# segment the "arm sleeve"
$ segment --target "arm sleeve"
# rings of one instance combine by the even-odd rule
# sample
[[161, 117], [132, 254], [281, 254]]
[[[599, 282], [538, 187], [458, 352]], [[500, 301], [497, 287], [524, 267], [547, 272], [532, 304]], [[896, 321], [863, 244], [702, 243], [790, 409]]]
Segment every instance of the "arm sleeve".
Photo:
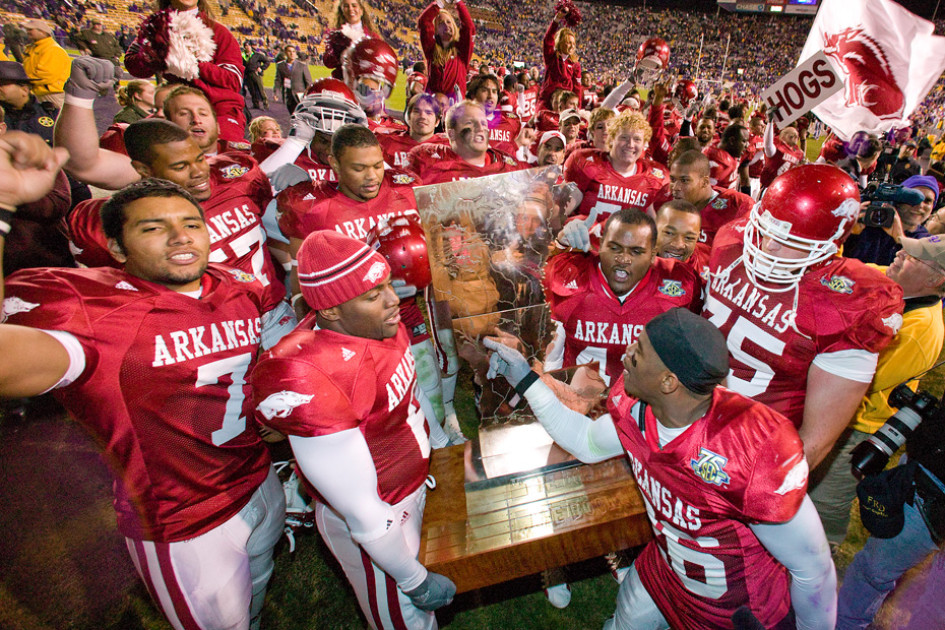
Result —
[[455, 5], [461, 22], [459, 44], [459, 51], [464, 65], [468, 66], [472, 58], [474, 46], [474, 38], [476, 31], [474, 22], [465, 4], [462, 0], [458, 0]]
[[772, 158], [775, 156], [777, 149], [775, 145], [774, 130], [774, 122], [769, 121], [765, 129], [763, 141], [764, 141], [764, 153], [767, 158]]
[[796, 622], [798, 630], [833, 629], [836, 622], [837, 607], [836, 574], [825, 535], [817, 513], [810, 498], [806, 497], [797, 513], [791, 520], [784, 523], [769, 525], [750, 525], [753, 532], [764, 546], [791, 574], [791, 598], [796, 617]]
[[601, 104], [602, 108], [614, 110], [620, 103], [626, 95], [635, 84], [632, 80], [627, 80], [614, 88], [605, 98]]
[[243, 65], [238, 43], [232, 34], [220, 24], [218, 28], [214, 28], [214, 38], [218, 47], [211, 62], [199, 62], [199, 80], [194, 83], [204, 83], [208, 86], [238, 92], [241, 88], [243, 76]]
[[294, 136], [286, 138], [282, 145], [271, 154], [259, 165], [262, 170], [267, 176], [271, 176], [277, 169], [284, 165], [293, 163], [307, 146], [306, 142]]
[[294, 312], [288, 302], [283, 299], [279, 302], [271, 309], [263, 313], [262, 319], [261, 344], [262, 350], [267, 350], [271, 348], [284, 336], [293, 330], [298, 323]]
[[525, 397], [543, 426], [556, 443], [585, 463], [594, 463], [606, 460], [621, 454], [623, 449], [611, 416], [607, 414], [593, 420], [568, 408], [560, 402], [549, 387], [540, 381], [535, 381], [525, 393]]
[[871, 383], [877, 367], [879, 354], [859, 349], [845, 350], [818, 354], [813, 360], [813, 364], [828, 373], [850, 380], [862, 383]]
[[364, 437], [357, 428], [323, 436], [307, 438], [290, 435], [289, 440], [297, 462], [306, 478], [311, 482], [322, 496], [345, 520], [351, 531], [352, 538], [361, 545], [379, 567], [395, 579], [402, 590], [408, 591], [420, 585], [426, 577], [427, 571], [410, 551], [399, 522], [390, 506], [377, 495], [377, 477], [373, 460]]
[[163, 58], [163, 54], [166, 54], [166, 42], [151, 41], [155, 38], [148, 35], [154, 30], [155, 15], [150, 15], [140, 26], [135, 39], [129, 47], [124, 56], [124, 64], [129, 73], [136, 78], [146, 78], [150, 77], [166, 68], [166, 63]]
[[543, 42], [543, 55], [546, 66], [548, 66], [556, 54], [554, 43], [555, 36], [560, 27], [553, 18], [546, 31]]
[[428, 64], [430, 64], [435, 46], [435, 36], [434, 21], [440, 10], [436, 2], [432, 2], [423, 10], [418, 19], [418, 27], [421, 45]]

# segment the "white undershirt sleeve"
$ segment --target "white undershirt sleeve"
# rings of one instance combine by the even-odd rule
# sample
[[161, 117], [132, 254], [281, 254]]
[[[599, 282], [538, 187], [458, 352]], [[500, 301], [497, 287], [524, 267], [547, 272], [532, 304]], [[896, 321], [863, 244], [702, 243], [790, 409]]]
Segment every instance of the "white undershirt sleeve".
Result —
[[763, 138], [764, 155], [769, 158], [773, 158], [776, 153], [776, 147], [774, 141], [774, 123], [770, 121], [766, 126]]
[[627, 80], [614, 88], [601, 103], [602, 108], [613, 110], [621, 103], [624, 97], [636, 83], [631, 80]]
[[354, 540], [359, 543], [377, 565], [394, 579], [402, 590], [409, 591], [420, 585], [427, 576], [427, 571], [410, 551], [400, 524], [391, 506], [380, 498], [377, 492], [377, 477], [374, 463], [365, 439], [358, 429], [354, 428], [328, 435], [315, 437], [288, 436], [297, 462], [306, 478], [312, 483], [329, 505], [345, 519]]
[[296, 137], [289, 137], [284, 140], [281, 146], [260, 163], [260, 168], [268, 177], [280, 167], [294, 162], [306, 147], [308, 143]]
[[797, 630], [831, 630], [835, 627], [837, 611], [837, 579], [827, 540], [817, 512], [810, 498], [806, 495], [796, 515], [789, 521], [779, 524], [754, 524], [749, 526], [761, 543], [791, 574], [791, 598], [796, 617]]
[[67, 386], [79, 379], [86, 368], [86, 360], [85, 351], [81, 343], [75, 336], [70, 333], [62, 331], [39, 329], [43, 332], [49, 335], [58, 341], [65, 349], [69, 357], [70, 363], [68, 368], [58, 382], [43, 393], [59, 388]]
[[583, 462], [594, 463], [607, 460], [624, 452], [611, 416], [607, 414], [593, 420], [568, 408], [556, 397], [551, 389], [539, 380], [533, 383], [525, 393], [525, 397], [542, 425], [556, 443]]
[[874, 353], [861, 349], [849, 349], [835, 352], [818, 354], [813, 360], [813, 364], [824, 371], [837, 376], [862, 383], [871, 383], [878, 364], [878, 353]]

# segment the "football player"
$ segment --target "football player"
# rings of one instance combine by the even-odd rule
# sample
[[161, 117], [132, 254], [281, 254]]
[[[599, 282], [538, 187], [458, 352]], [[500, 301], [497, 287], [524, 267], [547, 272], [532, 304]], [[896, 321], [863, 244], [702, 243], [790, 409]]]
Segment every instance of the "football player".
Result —
[[453, 106], [446, 114], [446, 132], [450, 146], [435, 144], [423, 144], [413, 148], [408, 155], [408, 169], [419, 176], [424, 184], [434, 184], [520, 170], [523, 166], [515, 158], [489, 147], [489, 126], [483, 106], [475, 101], [465, 100]]
[[644, 155], [652, 132], [643, 115], [632, 111], [627, 111], [609, 121], [608, 132], [611, 147], [608, 153], [598, 149], [584, 149], [572, 153], [565, 163], [564, 177], [566, 181], [575, 182], [583, 197], [576, 214], [587, 216], [596, 209], [598, 221], [603, 221], [613, 213], [626, 208], [635, 208], [646, 211], [650, 209], [657, 194], [667, 181], [665, 167], [646, 159]]
[[760, 183], [762, 190], [770, 185], [776, 177], [786, 172], [793, 167], [805, 162], [805, 155], [800, 146], [800, 136], [797, 128], [792, 126], [784, 127], [776, 138], [774, 118], [777, 112], [768, 111], [769, 119], [764, 132], [763, 145], [765, 158], [763, 170], [760, 174]]
[[849, 422], [873, 378], [879, 352], [892, 340], [902, 323], [902, 290], [890, 280], [856, 260], [840, 257], [836, 254], [858, 218], [860, 202], [857, 186], [841, 169], [827, 165], [805, 165], [788, 171], [774, 181], [748, 215], [723, 227], [713, 240], [703, 315], [722, 330], [728, 341], [732, 364], [726, 387], [764, 403], [789, 418], [798, 429], [812, 470], [820, 463]]
[[313, 312], [281, 343], [262, 356], [251, 377], [258, 419], [288, 436], [298, 465], [316, 495], [316, 521], [320, 535], [344, 570], [371, 628], [437, 628], [434, 610], [450, 603], [456, 588], [448, 578], [428, 571], [418, 560], [430, 452], [429, 425], [414, 396], [416, 377], [409, 335], [403, 324], [387, 261], [364, 242], [341, 235], [332, 229], [310, 233], [297, 252], [302, 293]]
[[355, 43], [344, 53], [344, 71], [345, 83], [357, 96], [358, 102], [368, 117], [368, 126], [373, 131], [393, 131], [406, 129], [405, 125], [391, 117], [386, 111], [386, 101], [390, 96], [397, 79], [398, 67], [398, 58], [393, 49], [381, 39], [365, 38]]
[[741, 159], [747, 145], [749, 134], [749, 130], [740, 123], [728, 125], [723, 132], [718, 146], [709, 146], [703, 149], [703, 153], [710, 159], [710, 183], [722, 189], [737, 190], [748, 185], [747, 164], [742, 166]]
[[6, 324], [0, 327], [0, 353], [21, 358], [0, 368], [0, 396], [33, 396], [50, 390], [101, 446], [115, 477], [114, 507], [133, 562], [158, 607], [175, 628], [258, 628], [266, 587], [273, 568], [273, 549], [282, 534], [286, 499], [253, 419], [249, 387], [245, 379], [260, 347], [267, 348], [292, 328], [279, 314], [269, 293], [247, 272], [210, 263], [210, 234], [199, 202], [174, 183], [146, 178], [116, 193], [101, 209], [110, 252], [125, 268], [23, 270], [8, 278], [4, 312]]
[[805, 493], [808, 470], [799, 436], [789, 420], [763, 405], [718, 385], [727, 377], [728, 359], [724, 337], [712, 325], [685, 309], [675, 308], [650, 319], [623, 358], [623, 371], [609, 391], [606, 414], [593, 421], [563, 405], [518, 352], [490, 338], [484, 342], [491, 350], [489, 377], [502, 376], [525, 397], [541, 423], [557, 443], [585, 463], [599, 462], [626, 453], [655, 535], [635, 562], [618, 590], [615, 615], [604, 628], [687, 629], [730, 628], [735, 610], [747, 606], [765, 628], [793, 628], [792, 608], [798, 627], [832, 629], [836, 614], [836, 574], [815, 509]]
[[753, 202], [749, 196], [737, 191], [716, 186], [711, 184], [711, 161], [704, 153], [696, 151], [688, 151], [675, 158], [670, 169], [669, 185], [661, 192], [661, 200], [668, 194], [674, 199], [683, 199], [700, 209], [702, 226], [699, 240], [705, 247], [706, 255], [711, 246], [716, 233], [724, 225], [737, 218], [745, 216], [750, 212]]
[[444, 135], [435, 133], [436, 128], [440, 124], [441, 112], [435, 98], [431, 94], [422, 93], [414, 96], [408, 101], [405, 110], [405, 115], [407, 122], [407, 130], [385, 132], [376, 132], [378, 140], [384, 153], [385, 163], [389, 166], [399, 169], [408, 169], [408, 152], [414, 147], [423, 143], [447, 144], [448, 140]]
[[[384, 224], [399, 216], [420, 223], [413, 187], [418, 182], [412, 174], [385, 168], [384, 157], [377, 139], [368, 128], [358, 125], [345, 125], [335, 132], [332, 142], [331, 168], [338, 174], [338, 185], [327, 182], [303, 182], [281, 192], [277, 198], [279, 221], [282, 233], [290, 239], [289, 251], [294, 262], [303, 241], [308, 235], [318, 230], [331, 229], [352, 238], [365, 241]], [[437, 363], [427, 325], [417, 303], [417, 291], [425, 288], [402, 284], [396, 288], [402, 300], [400, 310], [403, 323], [407, 328], [422, 391], [421, 401], [432, 405], [431, 416], [444, 423], [450, 438], [457, 443], [464, 441], [452, 405], [452, 394], [447, 399], [445, 408]], [[301, 294], [297, 267], [295, 267], [291, 282], [294, 303], [300, 316], [307, 310], [299, 298]]]
[[[173, 123], [160, 119], [145, 119], [130, 125], [123, 134], [128, 156], [99, 149], [94, 155], [92, 165], [71, 161], [80, 174], [96, 185], [113, 188], [114, 184], [132, 182], [144, 177], [157, 177], [178, 183], [198, 200], [207, 216], [207, 226], [211, 240], [210, 262], [225, 263], [252, 275], [265, 287], [275, 301], [284, 301], [286, 291], [267, 248], [267, 231], [263, 224], [263, 212], [272, 197], [269, 181], [249, 155], [241, 152], [227, 153], [207, 158], [192, 134]], [[111, 255], [98, 213], [107, 199], [87, 200], [76, 206], [66, 219], [72, 251], [76, 261], [84, 266], [120, 266]], [[80, 139], [80, 134], [71, 135], [60, 129], [68, 147]], [[73, 112], [92, 115], [92, 110], [77, 109]], [[291, 310], [286, 308], [285, 315], [291, 317]], [[115, 169], [108, 173], [105, 168]]]
[[467, 86], [468, 97], [482, 105], [485, 111], [489, 127], [489, 142], [490, 146], [501, 152], [514, 156], [519, 149], [518, 136], [523, 126], [519, 118], [501, 111], [499, 107], [500, 82], [497, 76], [491, 74], [474, 77]]
[[594, 213], [585, 220], [573, 220], [559, 233], [557, 240], [560, 245], [578, 250], [554, 256], [546, 263], [543, 283], [556, 331], [552, 347], [547, 354], [544, 369], [549, 370], [597, 362], [600, 375], [606, 386], [615, 382], [622, 371], [621, 359], [627, 347], [636, 341], [645, 324], [656, 315], [674, 307], [700, 308], [696, 276], [686, 264], [655, 255], [657, 232], [653, 219], [635, 208], [626, 208], [610, 216], [603, 225], [599, 254], [590, 253], [590, 229], [595, 221]]
[[700, 247], [701, 216], [698, 208], [684, 199], [674, 199], [663, 204], [657, 212], [655, 221], [657, 234], [656, 255], [662, 258], [671, 258], [688, 264], [699, 278], [708, 262], [708, 248]]

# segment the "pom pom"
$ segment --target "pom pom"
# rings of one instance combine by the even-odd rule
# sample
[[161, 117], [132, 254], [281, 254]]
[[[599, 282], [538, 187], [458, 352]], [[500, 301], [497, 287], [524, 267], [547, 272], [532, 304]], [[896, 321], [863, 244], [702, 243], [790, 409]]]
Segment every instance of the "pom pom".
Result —
[[168, 27], [168, 37], [169, 43], [167, 57], [167, 68], [169, 72], [191, 82], [199, 76], [199, 63], [211, 61], [216, 50], [216, 43], [213, 38], [213, 32], [195, 13], [187, 12], [176, 12], [171, 15]]
[[574, 27], [582, 22], [582, 17], [580, 12], [573, 0], [557, 0], [554, 10], [556, 14], [560, 11], [565, 11], [566, 13], [564, 19], [567, 26]]

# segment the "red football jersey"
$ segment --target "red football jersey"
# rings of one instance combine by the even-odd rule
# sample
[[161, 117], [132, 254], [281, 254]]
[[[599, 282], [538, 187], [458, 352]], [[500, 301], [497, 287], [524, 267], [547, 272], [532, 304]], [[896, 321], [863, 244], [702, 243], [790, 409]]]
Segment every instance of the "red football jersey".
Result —
[[[285, 295], [285, 289], [275, 268], [266, 243], [267, 237], [262, 221], [262, 215], [272, 196], [268, 178], [249, 155], [241, 153], [229, 153], [209, 157], [212, 196], [202, 203], [210, 236], [210, 262], [224, 263], [254, 275], [261, 284], [269, 289], [274, 299], [282, 299]], [[108, 266], [120, 268], [120, 264], [109, 253], [99, 214], [100, 208], [108, 199], [98, 198], [84, 201], [76, 206], [64, 220], [75, 262], [87, 267]]]
[[250, 390], [245, 378], [256, 357], [261, 329], [261, 314], [276, 306], [265, 289], [242, 271], [211, 265], [203, 278], [201, 299], [197, 300], [115, 269], [30, 269], [13, 274], [6, 283], [6, 323], [72, 333], [84, 347], [87, 368], [76, 382], [53, 391], [66, 408], [103, 448], [115, 476], [114, 501], [120, 531], [127, 537], [164, 542], [186, 540], [218, 526], [237, 513], [268, 474], [270, 458], [254, 423]]
[[279, 224], [283, 235], [289, 238], [303, 239], [312, 232], [324, 229], [334, 229], [340, 233], [359, 240], [365, 240], [370, 230], [375, 227], [381, 218], [387, 219], [399, 216], [413, 215], [419, 219], [413, 186], [419, 183], [413, 174], [387, 169], [377, 196], [369, 201], [358, 201], [348, 197], [338, 190], [337, 185], [327, 182], [305, 182], [289, 187], [277, 196], [277, 207]]
[[622, 358], [628, 346], [637, 340], [645, 324], [657, 315], [675, 307], [699, 309], [699, 298], [695, 274], [687, 265], [670, 259], [656, 258], [649, 270], [622, 304], [609, 286], [600, 268], [598, 256], [578, 253], [564, 253], [551, 258], [545, 266], [544, 284], [552, 318], [563, 325], [565, 333], [564, 367], [585, 364], [598, 360], [600, 373], [606, 384], [613, 383], [623, 371]]
[[535, 84], [518, 94], [515, 112], [521, 120], [529, 120], [536, 112], [536, 105], [538, 94], [538, 87]]
[[410, 136], [408, 131], [394, 131], [390, 132], [374, 132], [383, 152], [385, 163], [390, 167], [403, 170], [408, 169], [408, 155], [411, 149], [419, 144], [444, 144], [448, 145], [449, 141], [444, 134], [436, 134], [421, 143], [419, 143]]
[[766, 155], [763, 169], [760, 175], [761, 185], [765, 189], [779, 175], [784, 173], [791, 168], [801, 163], [804, 159], [804, 153], [800, 148], [790, 147], [780, 140], [780, 138], [775, 138], [774, 142], [775, 146], [775, 155], [769, 159]]
[[378, 477], [378, 496], [390, 504], [398, 503], [423, 483], [429, 471], [429, 427], [415, 397], [416, 375], [414, 362], [405, 328], [401, 326], [393, 339], [373, 340], [315, 328], [315, 318], [310, 316], [271, 349], [262, 355], [251, 377], [257, 416], [260, 421], [285, 434], [306, 437], [324, 436], [355, 428], [362, 433], [370, 451]]
[[503, 153], [514, 156], [518, 149], [515, 139], [520, 131], [522, 124], [519, 118], [515, 116], [509, 116], [500, 112], [496, 112], [493, 118], [487, 120], [490, 128], [489, 144], [491, 147]]
[[782, 523], [794, 518], [806, 493], [808, 468], [799, 434], [787, 419], [768, 408], [722, 387], [716, 387], [708, 413], [663, 447], [659, 446], [657, 420], [647, 406], [640, 429], [638, 402], [624, 393], [622, 375], [611, 389], [607, 404], [644, 501], [655, 536], [635, 562], [641, 581], [672, 629], [732, 628], [731, 617], [739, 606], [747, 605], [766, 628], [774, 627], [790, 610], [789, 573], [763, 546], [748, 526], [752, 523]]
[[460, 158], [449, 146], [436, 144], [423, 144], [411, 149], [408, 158], [408, 169], [419, 176], [425, 184], [434, 184], [498, 174], [520, 170], [528, 165], [519, 163], [515, 158], [491, 148], [487, 150], [485, 166], [480, 167], [469, 163]]
[[742, 160], [748, 160], [749, 172], [749, 178], [760, 178], [765, 162], [763, 135], [751, 135]]
[[750, 196], [735, 190], [725, 189], [713, 186], [714, 192], [708, 203], [701, 211], [701, 225], [700, 242], [710, 247], [718, 230], [727, 223], [739, 218], [746, 217], [750, 212], [754, 204], [754, 200]]
[[587, 216], [596, 205], [599, 213], [596, 221], [602, 222], [613, 213], [629, 207], [634, 207], [644, 211], [650, 208], [659, 191], [669, 180], [665, 167], [659, 164], [643, 158], [637, 162], [635, 174], [625, 177], [619, 174], [614, 170], [607, 153], [596, 149], [587, 149], [574, 152], [568, 159], [564, 166], [564, 177], [566, 181], [575, 182], [584, 195], [582, 202], [575, 214]]
[[560, 127], [560, 120], [559, 113], [546, 109], [536, 113], [531, 120], [538, 132], [539, 136], [547, 131], [558, 131]]
[[739, 179], [738, 174], [739, 160], [734, 157], [726, 151], [716, 146], [710, 146], [703, 149], [703, 152], [709, 160], [710, 168], [710, 184], [724, 189], [737, 189]]
[[879, 272], [854, 259], [837, 257], [805, 273], [796, 291], [769, 292], [755, 286], [748, 278], [742, 261], [745, 218], [723, 227], [715, 237], [710, 258], [704, 315], [721, 330], [727, 339], [730, 356], [729, 388], [766, 404], [789, 418], [799, 427], [802, 423], [809, 367], [818, 354], [857, 349], [878, 353], [893, 339], [899, 328], [903, 306], [901, 288]]

